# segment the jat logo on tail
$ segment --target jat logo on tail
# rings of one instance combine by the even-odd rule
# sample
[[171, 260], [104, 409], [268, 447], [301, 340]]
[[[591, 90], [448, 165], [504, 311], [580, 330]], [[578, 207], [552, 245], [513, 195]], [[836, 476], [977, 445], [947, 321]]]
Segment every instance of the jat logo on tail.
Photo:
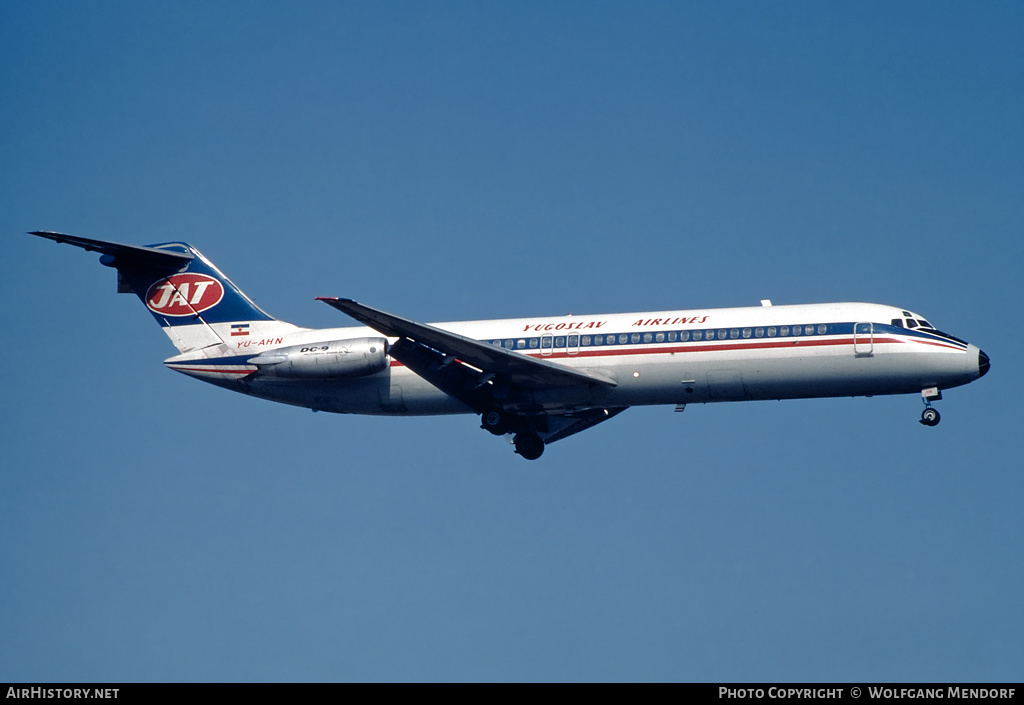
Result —
[[150, 310], [164, 316], [188, 316], [197, 314], [209, 309], [218, 304], [224, 296], [224, 289], [222, 284], [212, 277], [202, 274], [184, 273], [161, 279], [152, 285], [147, 292], [146, 303]]

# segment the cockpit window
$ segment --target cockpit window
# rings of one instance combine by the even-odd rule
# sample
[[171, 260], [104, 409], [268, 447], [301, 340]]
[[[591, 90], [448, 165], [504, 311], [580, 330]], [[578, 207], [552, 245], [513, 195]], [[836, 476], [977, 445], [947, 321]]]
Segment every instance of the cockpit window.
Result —
[[918, 322], [921, 327], [927, 328], [931, 329], [934, 328], [927, 320], [923, 319], [918, 319]]
[[892, 319], [891, 323], [893, 326], [900, 327], [902, 328], [904, 324], [903, 325], [903, 320], [899, 318], [894, 318], [896, 319]]
[[918, 324], [916, 320], [908, 318], [906, 322], [907, 323], [907, 327], [911, 329], [916, 328]]

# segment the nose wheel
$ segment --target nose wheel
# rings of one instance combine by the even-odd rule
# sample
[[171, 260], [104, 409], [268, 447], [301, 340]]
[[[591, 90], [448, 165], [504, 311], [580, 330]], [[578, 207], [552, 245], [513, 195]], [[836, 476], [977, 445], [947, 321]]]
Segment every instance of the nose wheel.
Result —
[[933, 427], [939, 423], [941, 418], [939, 412], [931, 406], [931, 401], [936, 401], [941, 399], [941, 391], [935, 387], [922, 390], [922, 400], [926, 407], [922, 413], [920, 423], [926, 426]]
[[939, 423], [941, 418], [939, 413], [936, 409], [929, 407], [922, 412], [920, 423], [927, 426], [935, 426]]

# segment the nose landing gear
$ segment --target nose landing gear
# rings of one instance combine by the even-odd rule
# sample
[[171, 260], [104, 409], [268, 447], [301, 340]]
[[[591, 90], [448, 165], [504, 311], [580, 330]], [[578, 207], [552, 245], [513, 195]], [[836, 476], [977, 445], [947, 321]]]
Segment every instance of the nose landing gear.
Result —
[[931, 401], [936, 401], [941, 399], [941, 391], [934, 387], [922, 390], [922, 398], [926, 408], [922, 413], [920, 423], [926, 426], [932, 427], [938, 425], [941, 419], [939, 412], [931, 406]]

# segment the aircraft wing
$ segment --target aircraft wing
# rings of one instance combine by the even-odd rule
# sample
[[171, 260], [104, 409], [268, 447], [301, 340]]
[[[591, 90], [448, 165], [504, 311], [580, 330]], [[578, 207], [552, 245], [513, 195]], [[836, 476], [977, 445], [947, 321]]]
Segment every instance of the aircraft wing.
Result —
[[71, 244], [87, 251], [95, 251], [114, 258], [116, 267], [117, 260], [123, 263], [129, 262], [145, 264], [178, 270], [193, 259], [193, 255], [154, 248], [129, 245], [86, 238], [48, 231], [34, 231], [30, 234], [61, 243]]
[[588, 385], [616, 386], [615, 382], [590, 372], [539, 359], [387, 313], [348, 299], [317, 297], [322, 301], [386, 336], [400, 338], [399, 342], [391, 347], [389, 354], [443, 390], [461, 399], [459, 395], [439, 384], [431, 377], [439, 377], [442, 370], [432, 373], [431, 366], [447, 368], [455, 361], [470, 365], [480, 371], [480, 385], [485, 384], [497, 376], [501, 381], [528, 388], [543, 388]]
[[613, 407], [609, 408], [591, 408], [578, 410], [566, 415], [547, 414], [547, 431], [539, 433], [544, 442], [548, 445], [590, 428], [617, 415], [629, 407]]

